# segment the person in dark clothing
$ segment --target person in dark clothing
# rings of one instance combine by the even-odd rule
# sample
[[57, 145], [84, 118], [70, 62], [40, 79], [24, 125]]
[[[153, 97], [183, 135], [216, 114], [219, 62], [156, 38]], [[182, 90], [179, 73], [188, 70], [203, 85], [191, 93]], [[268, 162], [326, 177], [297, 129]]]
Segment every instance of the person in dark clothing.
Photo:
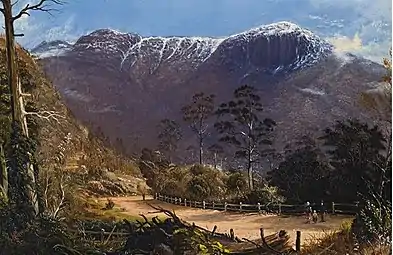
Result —
[[325, 222], [326, 210], [326, 209], [323, 199], [321, 202], [320, 214], [321, 212], [321, 222]]
[[311, 206], [309, 202], [306, 202], [305, 210], [306, 218], [306, 223], [310, 223], [312, 218], [312, 210]]

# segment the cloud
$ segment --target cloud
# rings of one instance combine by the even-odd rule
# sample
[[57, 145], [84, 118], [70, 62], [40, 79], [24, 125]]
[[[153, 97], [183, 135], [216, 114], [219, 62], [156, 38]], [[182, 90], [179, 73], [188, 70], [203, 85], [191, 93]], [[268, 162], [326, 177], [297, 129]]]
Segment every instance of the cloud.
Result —
[[[58, 17], [54, 17], [57, 16], [58, 12], [54, 12], [54, 16], [50, 16], [47, 12], [31, 11], [31, 16], [23, 15], [22, 17], [15, 21], [15, 33], [20, 34], [24, 34], [24, 37], [20, 37], [16, 38], [18, 43], [22, 44], [26, 48], [30, 48], [35, 46], [44, 40], [49, 41], [61, 39], [64, 40], [74, 40], [81, 35], [77, 34], [77, 30], [75, 26], [76, 22], [76, 15], [69, 12], [65, 19], [58, 23]], [[27, 4], [37, 3], [38, 0], [20, 0], [13, 8], [14, 15], [18, 13], [19, 10]], [[4, 27], [4, 20], [0, 17], [0, 26]], [[48, 6], [51, 8], [55, 6]], [[3, 33], [5, 32], [3, 28]]]
[[384, 57], [388, 57], [388, 52], [392, 45], [391, 41], [387, 37], [387, 39], [381, 42], [375, 43], [377, 42], [372, 42], [365, 44], [363, 43], [361, 37], [360, 39], [359, 33], [355, 33], [355, 34], [352, 38], [345, 36], [339, 36], [328, 38], [326, 39], [334, 46], [337, 53], [350, 52], [359, 55], [363, 57], [374, 61], [380, 63]]
[[43, 41], [64, 40], [70, 41], [74, 40], [79, 36], [76, 32], [75, 25], [75, 15], [70, 15], [68, 19], [61, 25], [51, 27], [50, 23], [46, 23], [40, 22], [40, 19], [33, 16], [24, 16], [20, 19], [16, 21], [15, 26], [16, 33], [23, 33], [25, 36], [21, 38], [17, 38], [18, 42], [22, 44], [25, 48], [30, 48], [35, 46]]
[[362, 41], [360, 37], [359, 38], [359, 33], [357, 33], [352, 37], [354, 38], [350, 38], [346, 36], [338, 36], [331, 38], [327, 38], [327, 39], [330, 43], [334, 45], [336, 51], [339, 52], [346, 52], [360, 50], [362, 47]]

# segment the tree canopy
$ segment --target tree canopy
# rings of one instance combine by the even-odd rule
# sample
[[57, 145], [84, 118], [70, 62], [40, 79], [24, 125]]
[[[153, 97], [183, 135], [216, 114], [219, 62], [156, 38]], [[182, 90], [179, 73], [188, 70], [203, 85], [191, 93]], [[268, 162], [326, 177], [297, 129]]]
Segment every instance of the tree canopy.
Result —
[[235, 90], [233, 94], [233, 100], [226, 103], [221, 104], [216, 112], [218, 119], [215, 126], [220, 135], [219, 141], [233, 146], [235, 150], [235, 157], [245, 161], [248, 173], [249, 188], [253, 190], [253, 165], [263, 156], [266, 151], [263, 150], [265, 145], [272, 145], [273, 142], [271, 134], [276, 123], [271, 119], [262, 117], [261, 114], [263, 110], [261, 99], [254, 87], [247, 85], [243, 85]]

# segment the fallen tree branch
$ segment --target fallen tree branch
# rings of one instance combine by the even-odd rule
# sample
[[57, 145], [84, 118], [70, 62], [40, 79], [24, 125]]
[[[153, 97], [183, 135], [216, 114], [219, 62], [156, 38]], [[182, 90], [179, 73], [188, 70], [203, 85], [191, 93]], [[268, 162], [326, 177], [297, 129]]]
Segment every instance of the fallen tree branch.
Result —
[[266, 241], [264, 234], [264, 230], [262, 227], [260, 230], [260, 234], [262, 241], [263, 245], [267, 247], [267, 248], [273, 252], [278, 255], [282, 254], [282, 252], [276, 250], [269, 245]]
[[319, 253], [317, 254], [320, 255], [321, 255], [329, 250], [330, 250], [331, 247], [333, 247], [334, 243], [333, 243], [324, 249]]

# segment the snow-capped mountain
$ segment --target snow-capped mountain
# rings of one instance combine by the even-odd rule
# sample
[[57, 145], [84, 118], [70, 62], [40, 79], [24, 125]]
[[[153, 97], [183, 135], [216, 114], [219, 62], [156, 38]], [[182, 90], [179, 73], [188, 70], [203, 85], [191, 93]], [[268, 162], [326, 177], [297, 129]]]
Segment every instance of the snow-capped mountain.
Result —
[[60, 56], [72, 49], [72, 43], [64, 41], [59, 40], [55, 40], [50, 42], [44, 41], [32, 49], [31, 52], [37, 56], [39, 58], [45, 58], [55, 56]]
[[[70, 51], [79, 55], [94, 54], [100, 53], [104, 57], [117, 57], [119, 61], [119, 69], [130, 69], [139, 63], [147, 63], [150, 67], [150, 74], [160, 66], [175, 61], [189, 65], [194, 68], [209, 60], [217, 51], [220, 57], [229, 55], [234, 52], [238, 52], [242, 59], [236, 55], [232, 61], [236, 68], [250, 68], [257, 67], [263, 62], [262, 58], [269, 58], [269, 53], [275, 54], [273, 63], [268, 63], [268, 67], [281, 71], [288, 69], [292, 70], [313, 65], [320, 59], [325, 57], [331, 52], [332, 46], [309, 31], [289, 22], [280, 22], [259, 27], [226, 38], [192, 37], [143, 37], [137, 34], [123, 33], [108, 29], [98, 30], [80, 38], [74, 45], [61, 41], [45, 42], [32, 49], [32, 53], [36, 54], [41, 58], [47, 58], [55, 55], [60, 56]], [[281, 44], [287, 48], [273, 48]]]
[[[367, 83], [379, 79], [383, 71], [380, 65], [359, 58], [353, 55], [335, 54], [333, 46], [310, 31], [289, 22], [278, 22], [249, 30], [242, 33], [221, 38], [181, 37], [145, 37], [132, 33], [122, 33], [108, 29], [101, 29], [81, 37], [72, 45], [60, 41], [42, 44], [33, 50], [33, 54], [39, 53], [46, 72], [57, 87], [75, 116], [95, 127], [99, 128], [112, 139], [122, 138], [129, 148], [154, 147], [156, 140], [156, 125], [162, 118], [170, 118], [181, 121], [180, 109], [195, 92], [216, 93], [218, 101], [228, 99], [235, 87], [246, 83], [260, 88], [267, 115], [281, 123], [278, 127], [280, 145], [305, 131], [321, 128], [332, 121], [350, 116], [357, 117], [364, 117], [349, 98], [355, 98], [361, 90], [367, 87]], [[51, 55], [46, 52], [55, 52], [60, 48], [61, 54]], [[191, 141], [183, 141], [184, 145]]]

